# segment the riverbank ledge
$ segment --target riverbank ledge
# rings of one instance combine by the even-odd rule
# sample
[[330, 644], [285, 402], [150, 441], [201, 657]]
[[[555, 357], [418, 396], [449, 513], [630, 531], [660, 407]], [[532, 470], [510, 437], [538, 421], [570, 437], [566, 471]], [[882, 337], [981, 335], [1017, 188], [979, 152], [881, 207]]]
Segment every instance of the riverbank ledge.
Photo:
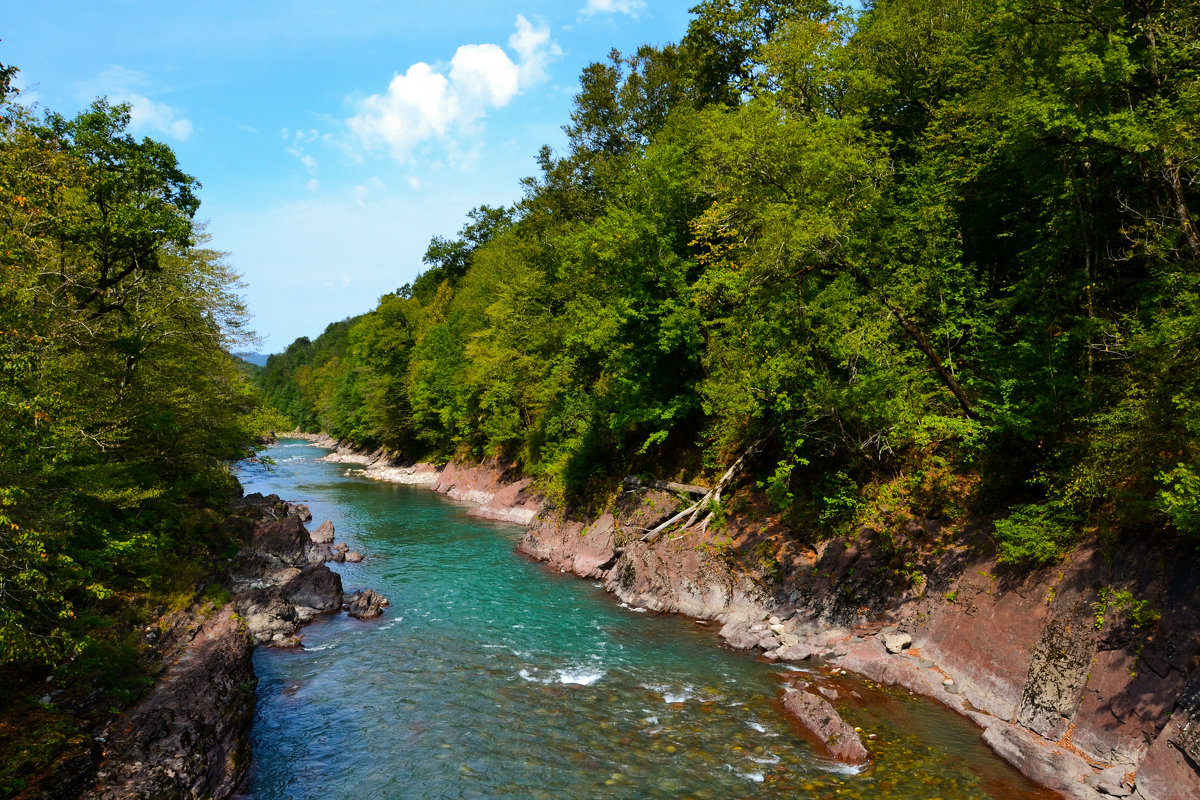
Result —
[[128, 800], [132, 798], [225, 798], [233, 793], [249, 765], [250, 749], [248, 734], [255, 704], [256, 680], [252, 662], [253, 640], [230, 602], [207, 617], [197, 615], [179, 631], [178, 640], [155, 686], [139, 704], [112, 722], [97, 739], [101, 752], [95, 782], [82, 796], [91, 800]]
[[[1200, 800], [1200, 576], [1145, 541], [1122, 543], [1106, 549], [1085, 540], [1065, 561], [1039, 570], [1015, 571], [998, 564], [982, 523], [952, 529], [946, 519], [909, 519], [888, 530], [864, 528], [851, 537], [811, 543], [797, 541], [765, 508], [751, 503], [720, 530], [696, 525], [644, 543], [641, 537], [681, 509], [679, 495], [658, 482], [628, 481], [610, 510], [596, 519], [576, 520], [545, 503], [526, 477], [504, 463], [431, 465], [394, 462], [386, 452], [362, 453], [326, 437], [302, 436], [345, 457], [357, 453], [363, 476], [424, 484], [458, 501], [475, 504], [470, 514], [526, 525], [519, 551], [560, 571], [596, 580], [628, 606], [721, 622], [720, 635], [729, 646], [787, 662], [814, 659], [936, 700], [981, 725], [983, 742], [1034, 781], [1067, 797], [1088, 800], [1127, 796], [1149, 800]], [[1111, 601], [1116, 596], [1137, 598], [1136, 604]]]
[[95, 780], [81, 796], [92, 800], [227, 798], [237, 789], [250, 762], [249, 732], [255, 706], [257, 681], [252, 660], [254, 646], [302, 647], [301, 627], [319, 615], [345, 610], [353, 617], [364, 619], [380, 616], [389, 601], [371, 589], [345, 594], [340, 575], [327, 567], [327, 561], [361, 560], [362, 556], [335, 542], [333, 524], [327, 521], [310, 533], [303, 524], [313, 518], [305, 505], [285, 502], [275, 495], [252, 494], [237, 501], [227, 522], [246, 544], [234, 560], [225, 584], [234, 599], [214, 609], [210, 602], [175, 616], [170, 627], [170, 641], [163, 646], [165, 666], [146, 698], [110, 723], [99, 738]]

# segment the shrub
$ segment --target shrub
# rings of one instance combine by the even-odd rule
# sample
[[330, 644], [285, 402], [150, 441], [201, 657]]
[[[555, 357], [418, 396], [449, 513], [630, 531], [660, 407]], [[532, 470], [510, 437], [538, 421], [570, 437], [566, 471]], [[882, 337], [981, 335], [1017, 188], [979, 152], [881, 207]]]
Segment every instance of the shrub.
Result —
[[999, 552], [998, 563], [1025, 566], [1038, 566], [1058, 560], [1066, 555], [1075, 539], [1075, 532], [1068, 523], [1062, 510], [1052, 504], [1015, 506], [1007, 519], [995, 521], [995, 537]]
[[1160, 506], [1181, 533], [1192, 535], [1200, 534], [1200, 475], [1183, 464], [1178, 464], [1172, 471], [1159, 473], [1158, 479], [1164, 487], [1159, 493], [1158, 498]]

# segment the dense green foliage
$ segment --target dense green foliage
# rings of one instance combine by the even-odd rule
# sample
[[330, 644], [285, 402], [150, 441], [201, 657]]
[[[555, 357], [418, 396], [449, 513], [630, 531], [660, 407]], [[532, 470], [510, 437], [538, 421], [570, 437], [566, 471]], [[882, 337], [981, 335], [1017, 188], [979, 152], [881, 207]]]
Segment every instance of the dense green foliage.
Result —
[[568, 500], [594, 499], [625, 471], [717, 475], [743, 451], [761, 442], [756, 468], [764, 489], [798, 524], [834, 528], [884, 501], [944, 514], [970, 500], [1023, 504], [995, 537], [1007, 562], [1058, 558], [1082, 524], [1117, 534], [1134, 524], [1168, 535], [1200, 535], [1200, 239], [1193, 216], [1200, 149], [1200, 3], [1140, 0], [1061, 3], [1038, 0], [877, 0], [856, 11], [822, 2], [704, 0], [682, 42], [590, 65], [582, 75], [564, 154], [544, 149], [522, 200], [505, 214], [481, 207], [455, 241], [434, 239], [423, 276], [363, 316], [334, 325], [315, 341], [299, 340], [268, 364], [263, 380], [272, 400], [304, 427], [415, 456], [507, 456]]
[[12, 100], [8, 68], [0, 97], [0, 702], [21, 694], [23, 683], [68, 663], [84, 694], [92, 687], [114, 692], [115, 704], [137, 690], [140, 629], [154, 609], [187, 603], [232, 543], [222, 527], [223, 510], [237, 487], [227, 466], [253, 445], [259, 402], [253, 388], [226, 351], [245, 337], [238, 279], [219, 253], [206, 249], [194, 221], [197, 181], [181, 170], [171, 149], [150, 139], [136, 140], [126, 132], [130, 110], [99, 100], [73, 120], [50, 114], [40, 120]]

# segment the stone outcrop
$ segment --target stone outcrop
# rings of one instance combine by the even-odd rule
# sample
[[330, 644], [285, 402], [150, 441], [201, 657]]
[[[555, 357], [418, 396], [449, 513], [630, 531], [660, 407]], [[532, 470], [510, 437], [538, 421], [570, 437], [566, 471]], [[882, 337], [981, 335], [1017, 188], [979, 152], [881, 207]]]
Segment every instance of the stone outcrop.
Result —
[[232, 794], [249, 764], [248, 732], [254, 706], [256, 681], [252, 664], [252, 641], [245, 626], [237, 620], [231, 603], [214, 614], [167, 666], [166, 672], [149, 695], [134, 709], [118, 718], [103, 734], [103, 750], [95, 784], [83, 797], [96, 800], [114, 800], [211, 797], [222, 798]]
[[[302, 644], [298, 629], [318, 615], [338, 612], [345, 605], [341, 576], [327, 567], [326, 562], [362, 561], [363, 556], [348, 549], [344, 543], [333, 545], [334, 527], [328, 520], [311, 533], [304, 526], [297, 509], [305, 507], [280, 501], [278, 497], [255, 494], [243, 498], [238, 504], [246, 524], [251, 526], [250, 544], [240, 552], [232, 580], [236, 606], [255, 643], [281, 647], [296, 647]], [[374, 609], [380, 613], [388, 601], [372, 591], [375, 598]]]
[[328, 521], [310, 534], [303, 524], [313, 517], [306, 505], [282, 501], [279, 497], [254, 494], [239, 500], [226, 524], [246, 546], [239, 553], [227, 582], [235, 599], [216, 610], [201, 604], [163, 616], [159, 623], [164, 633], [155, 648], [163, 657], [163, 670], [153, 688], [136, 706], [110, 722], [87, 755], [80, 758], [54, 796], [110, 800], [133, 798], [164, 800], [230, 797], [241, 780], [250, 761], [248, 734], [254, 711], [256, 682], [252, 658], [254, 645], [300, 646], [299, 628], [319, 614], [337, 613], [346, 602], [350, 615], [362, 619], [380, 616], [389, 601], [372, 589], [344, 596], [341, 577], [324, 563], [351, 555], [346, 544], [333, 545], [334, 526]]
[[465, 468], [452, 462], [443, 468], [433, 486], [434, 490], [451, 498], [474, 506], [468, 513], [472, 516], [527, 525], [535, 518], [545, 498], [530, 490], [531, 480], [523, 477], [510, 465], [495, 461], [486, 464]]

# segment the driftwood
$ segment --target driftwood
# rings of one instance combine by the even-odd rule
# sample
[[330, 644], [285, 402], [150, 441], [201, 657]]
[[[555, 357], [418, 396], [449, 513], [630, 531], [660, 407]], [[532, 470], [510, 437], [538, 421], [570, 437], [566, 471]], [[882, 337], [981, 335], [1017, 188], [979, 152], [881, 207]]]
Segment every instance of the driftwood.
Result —
[[708, 494], [710, 490], [706, 487], [654, 480], [644, 480], [634, 476], [627, 476], [622, 480], [627, 489], [651, 488], [677, 493], [701, 496]]
[[687, 517], [682, 527], [689, 527], [702, 519], [703, 523], [702, 531], [706, 529], [711, 517], [712, 507], [720, 502], [721, 494], [763, 445], [762, 439], [748, 447], [729, 468], [716, 486], [701, 497], [698, 501], [647, 532], [639, 540], [643, 542], [651, 543], [681, 520]]

